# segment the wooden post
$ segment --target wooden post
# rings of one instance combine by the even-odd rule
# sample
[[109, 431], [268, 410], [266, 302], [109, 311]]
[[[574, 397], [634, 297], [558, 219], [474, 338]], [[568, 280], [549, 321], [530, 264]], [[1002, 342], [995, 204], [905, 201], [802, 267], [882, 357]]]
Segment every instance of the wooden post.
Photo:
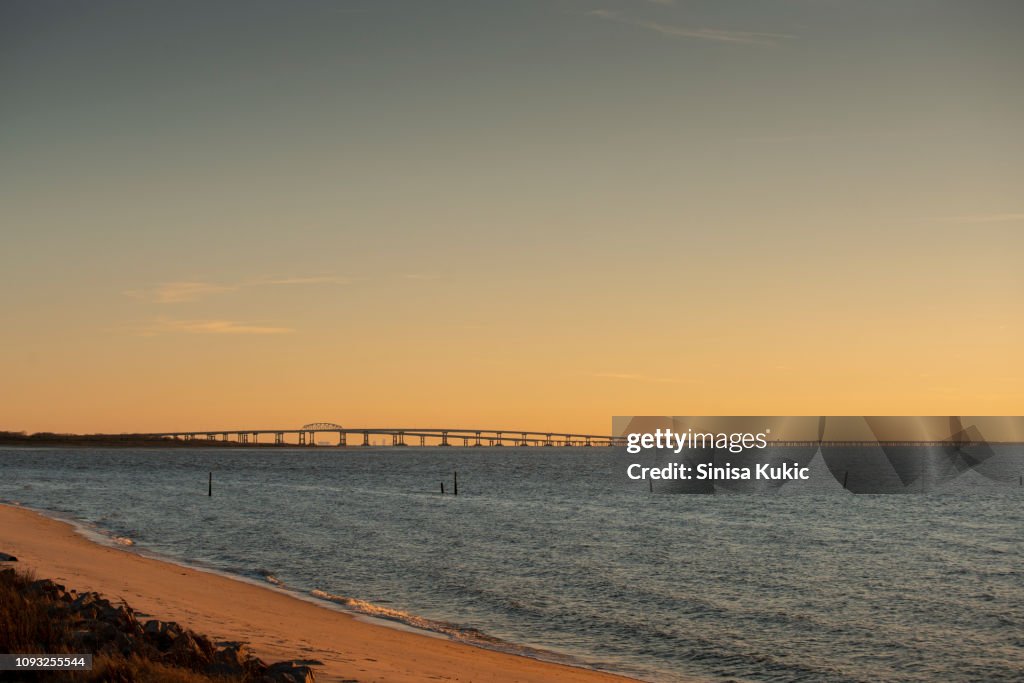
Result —
[[208, 497], [212, 497], [212, 472], [209, 473], [208, 486]]
[[847, 470], [844, 474], [843, 486], [844, 490], [847, 489], [848, 474]]
[[443, 480], [440, 484], [440, 491], [441, 495], [444, 495], [445, 491], [444, 490], [444, 485]]
[[455, 471], [454, 474], [454, 488], [453, 495], [457, 496], [458, 494], [458, 486], [457, 471]]
[[649, 483], [649, 490], [652, 494], [653, 492], [653, 479], [648, 479]]

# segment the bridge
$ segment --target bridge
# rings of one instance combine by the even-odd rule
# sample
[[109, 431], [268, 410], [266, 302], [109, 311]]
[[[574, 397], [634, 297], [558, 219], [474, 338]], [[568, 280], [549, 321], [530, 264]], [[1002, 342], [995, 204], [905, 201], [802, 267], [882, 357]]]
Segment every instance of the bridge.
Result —
[[[98, 435], [112, 438], [131, 439], [167, 439], [202, 442], [228, 442], [243, 445], [316, 446], [328, 445], [337, 447], [356, 446], [366, 447], [377, 446], [405, 447], [412, 445], [423, 447], [506, 447], [609, 447], [626, 445], [626, 435], [613, 436], [579, 433], [564, 433], [539, 430], [454, 428], [345, 427], [332, 422], [317, 422], [290, 429], [227, 429]], [[972, 440], [960, 441], [891, 441], [785, 440], [779, 439], [766, 441], [766, 447], [820, 447], [969, 446], [998, 443]], [[322, 434], [336, 438], [336, 442], [317, 441], [317, 437]], [[370, 437], [380, 437], [379, 441], [372, 441]], [[268, 439], [261, 442], [260, 436]]]
[[[216, 441], [260, 445], [260, 438], [265, 437], [263, 444], [308, 446], [326, 445], [316, 440], [319, 435], [331, 436], [334, 447], [358, 446], [367, 447], [378, 445], [404, 447], [412, 445], [446, 447], [460, 446], [469, 447], [604, 447], [624, 444], [624, 439], [606, 435], [549, 432], [541, 430], [435, 428], [404, 428], [392, 427], [354, 428], [328, 422], [316, 422], [295, 429], [229, 429], [122, 434], [115, 435], [122, 438], [169, 439], [188, 441]], [[371, 437], [382, 437], [383, 444], [371, 442]]]

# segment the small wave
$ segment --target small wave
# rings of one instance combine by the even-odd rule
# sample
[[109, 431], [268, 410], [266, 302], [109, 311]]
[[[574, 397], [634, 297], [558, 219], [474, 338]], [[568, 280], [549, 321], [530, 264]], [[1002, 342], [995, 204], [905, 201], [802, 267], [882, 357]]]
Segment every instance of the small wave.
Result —
[[257, 570], [257, 572], [264, 580], [273, 585], [280, 587], [285, 587], [285, 583], [269, 571], [260, 569], [262, 570]]
[[499, 639], [474, 628], [461, 627], [453, 623], [422, 617], [354, 598], [333, 594], [315, 588], [309, 593], [314, 597], [340, 605], [353, 612], [370, 617], [392, 621], [416, 629], [436, 633], [457, 641], [483, 648], [571, 666], [582, 666], [581, 662], [571, 656], [553, 651], [522, 645]]
[[134, 546], [135, 542], [131, 538], [120, 536], [116, 537], [113, 537], [112, 541], [117, 545], [126, 546]]
[[467, 628], [461, 628], [451, 623], [421, 617], [354, 598], [332, 594], [321, 590], [316, 589], [310, 592], [312, 596], [341, 605], [355, 612], [368, 616], [395, 621], [411, 627], [442, 634], [457, 640], [482, 644], [496, 645], [502, 642], [498, 639], [487, 635], [477, 629]]

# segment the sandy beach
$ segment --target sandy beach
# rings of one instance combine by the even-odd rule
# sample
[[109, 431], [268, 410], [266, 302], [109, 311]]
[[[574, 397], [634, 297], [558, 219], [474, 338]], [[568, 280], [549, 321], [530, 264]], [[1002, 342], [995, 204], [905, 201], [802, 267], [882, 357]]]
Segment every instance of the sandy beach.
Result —
[[19, 507], [0, 505], [0, 550], [18, 557], [17, 568], [33, 570], [38, 578], [50, 578], [76, 589], [100, 592], [113, 601], [123, 600], [138, 611], [163, 620], [175, 621], [218, 640], [247, 642], [258, 656], [266, 660], [315, 659], [324, 663], [316, 668], [318, 681], [383, 681], [408, 682], [429, 680], [515, 682], [560, 681], [590, 683], [633, 680], [628, 678], [491, 651], [453, 641], [365, 622], [345, 613], [323, 607], [276, 590], [150, 558], [92, 542], [78, 533], [71, 525]]

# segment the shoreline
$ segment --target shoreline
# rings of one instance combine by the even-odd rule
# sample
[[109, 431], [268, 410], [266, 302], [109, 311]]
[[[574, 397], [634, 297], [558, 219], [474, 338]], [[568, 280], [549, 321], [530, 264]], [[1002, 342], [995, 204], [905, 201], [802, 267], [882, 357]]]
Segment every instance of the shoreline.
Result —
[[257, 655], [267, 660], [310, 659], [324, 663], [314, 667], [319, 681], [395, 681], [399, 683], [427, 680], [518, 682], [567, 681], [571, 683], [621, 683], [638, 680], [619, 675], [500, 651], [416, 628], [349, 611], [286, 589], [183, 564], [91, 540], [79, 522], [65, 521], [25, 507], [0, 502], [0, 550], [19, 558], [9, 566], [31, 570], [40, 578], [49, 578], [80, 590], [97, 591], [113, 601], [124, 600], [140, 612], [164, 620], [176, 621], [221, 641], [245, 641]]

